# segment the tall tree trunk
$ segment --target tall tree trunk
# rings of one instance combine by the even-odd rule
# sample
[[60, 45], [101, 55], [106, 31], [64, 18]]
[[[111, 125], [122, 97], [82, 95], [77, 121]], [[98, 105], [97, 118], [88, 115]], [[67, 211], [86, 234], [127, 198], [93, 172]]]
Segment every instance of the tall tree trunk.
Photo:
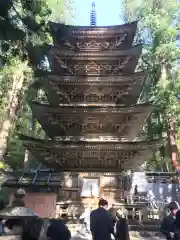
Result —
[[[176, 136], [176, 120], [172, 113], [167, 115], [166, 116], [168, 127], [168, 141], [170, 148], [171, 156], [171, 160], [173, 168], [176, 172], [179, 168], [180, 170], [180, 167], [177, 161], [177, 153]], [[166, 86], [168, 83], [168, 77], [169, 73], [167, 63], [166, 65], [165, 63], [161, 65], [161, 83], [163, 87], [167, 87]]]
[[177, 160], [177, 153], [176, 136], [176, 120], [172, 118], [170, 119], [169, 120], [169, 125], [168, 136], [168, 140], [171, 152], [171, 159], [173, 167], [173, 169], [177, 171], [178, 169], [179, 171], [180, 167]]
[[[24, 170], [27, 170], [29, 167], [30, 160], [31, 156], [30, 151], [29, 153], [28, 149], [25, 150], [24, 161]], [[35, 126], [35, 118], [33, 116], [32, 114], [29, 126], [29, 131], [31, 134], [31, 136], [34, 136]]]
[[22, 100], [22, 97], [24, 89], [23, 87], [25, 79], [24, 70], [25, 72], [25, 67], [27, 67], [27, 63], [24, 63], [22, 69], [21, 67], [17, 68], [17, 69], [12, 76], [12, 80], [13, 80], [12, 84], [12, 88], [9, 90], [8, 95], [8, 105], [5, 111], [5, 117], [2, 123], [0, 130], [0, 161], [4, 161], [4, 158], [7, 152], [7, 150], [10, 134], [13, 127], [15, 123], [18, 111], [20, 108]]

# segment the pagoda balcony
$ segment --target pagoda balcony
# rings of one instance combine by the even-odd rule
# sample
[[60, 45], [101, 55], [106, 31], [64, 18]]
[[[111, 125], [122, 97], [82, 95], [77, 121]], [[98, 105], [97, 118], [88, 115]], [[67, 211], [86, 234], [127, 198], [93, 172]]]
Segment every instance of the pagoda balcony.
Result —
[[143, 45], [139, 44], [127, 50], [117, 51], [87, 52], [64, 51], [56, 46], [53, 46], [48, 50], [47, 55], [50, 66], [52, 72], [67, 74], [72, 75], [111, 75], [132, 74], [135, 70], [138, 60], [142, 50], [142, 46]]
[[57, 171], [72, 172], [118, 172], [125, 171], [130, 169], [135, 170], [144, 163], [145, 160], [150, 158], [154, 152], [164, 144], [164, 140], [149, 141], [141, 142], [99, 142], [101, 141], [93, 142], [81, 141], [77, 142], [65, 141], [40, 140], [31, 138], [25, 136], [21, 136], [21, 138], [24, 142], [24, 146], [30, 151], [32, 155], [44, 164], [53, 168]]
[[58, 23], [50, 22], [50, 27], [54, 45], [58, 45], [62, 49], [69, 49], [77, 51], [98, 51], [120, 49], [126, 49], [132, 46], [133, 40], [136, 32], [137, 26], [137, 22], [134, 22], [122, 25], [103, 27], [90, 27], [76, 26], [66, 25]]
[[152, 105], [146, 104], [141, 104], [125, 107], [119, 107], [114, 105], [108, 106], [101, 106], [101, 107], [89, 105], [84, 106], [72, 105], [53, 107], [47, 104], [32, 103], [31, 106], [34, 117], [39, 121], [42, 127], [48, 136], [53, 139], [54, 137], [63, 136], [78, 136], [93, 137], [110, 136], [119, 137], [123, 139], [130, 140], [134, 140], [140, 131], [152, 109]]
[[143, 72], [138, 72], [131, 75], [115, 76], [110, 77], [108, 76], [100, 77], [102, 76], [90, 76], [86, 77], [57, 75], [53, 73], [47, 73], [40, 72], [37, 74], [42, 77], [34, 85], [39, 87], [39, 84], [45, 91], [50, 105], [57, 106], [60, 104], [94, 104], [98, 105], [103, 104], [114, 104], [127, 105], [136, 104], [140, 95], [146, 74]]

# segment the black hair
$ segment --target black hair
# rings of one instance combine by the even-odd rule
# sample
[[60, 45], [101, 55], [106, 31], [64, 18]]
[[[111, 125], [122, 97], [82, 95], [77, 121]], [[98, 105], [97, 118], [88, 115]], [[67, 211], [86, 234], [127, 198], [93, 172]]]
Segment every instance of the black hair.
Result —
[[32, 218], [27, 220], [26, 220], [23, 226], [22, 235], [22, 240], [38, 240], [40, 236], [41, 231], [43, 223], [43, 219], [37, 218]]
[[178, 205], [177, 202], [173, 201], [175, 202], [171, 202], [168, 206], [169, 210], [172, 211], [178, 209]]
[[98, 203], [99, 208], [101, 206], [107, 206], [108, 205], [108, 201], [104, 199], [100, 199]]

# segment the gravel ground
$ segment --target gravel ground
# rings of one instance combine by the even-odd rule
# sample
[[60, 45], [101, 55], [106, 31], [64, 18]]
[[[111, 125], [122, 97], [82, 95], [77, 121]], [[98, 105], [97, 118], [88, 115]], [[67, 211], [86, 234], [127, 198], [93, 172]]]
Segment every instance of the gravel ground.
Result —
[[[163, 238], [155, 237], [138, 237], [134, 238], [136, 237], [131, 237], [131, 240], [164, 240]], [[72, 240], [92, 240], [91, 237], [92, 236], [80, 236], [79, 234], [75, 234], [72, 236]], [[0, 240], [15, 240], [11, 237], [0, 237]]]
[[[88, 233], [84, 234], [82, 232], [80, 233], [72, 233], [72, 240], [92, 240], [91, 235], [87, 234]], [[130, 239], [133, 240], [163, 240], [165, 239], [158, 236], [144, 237], [136, 236], [138, 237], [131, 236]]]
[[[148, 238], [150, 237], [144, 237], [146, 238], [142, 237], [137, 238], [131, 237], [131, 240], [164, 240], [164, 238], [155, 237], [151, 238], [153, 237]], [[71, 240], [87, 240], [87, 238], [81, 238], [76, 236], [75, 238], [75, 236], [71, 238], [73, 239]]]

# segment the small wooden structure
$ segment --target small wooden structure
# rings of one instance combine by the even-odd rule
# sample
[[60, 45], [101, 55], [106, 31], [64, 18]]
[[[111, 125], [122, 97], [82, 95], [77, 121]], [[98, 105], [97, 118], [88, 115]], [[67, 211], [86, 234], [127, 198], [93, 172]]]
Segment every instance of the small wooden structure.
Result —
[[36, 170], [29, 169], [27, 170], [9, 171], [5, 171], [4, 173], [4, 177], [2, 185], [5, 187], [14, 188], [22, 188], [31, 189], [34, 191], [40, 189], [48, 189], [46, 190], [58, 189], [62, 188], [62, 178], [60, 173], [56, 173], [53, 169], [39, 169], [39, 168]]

